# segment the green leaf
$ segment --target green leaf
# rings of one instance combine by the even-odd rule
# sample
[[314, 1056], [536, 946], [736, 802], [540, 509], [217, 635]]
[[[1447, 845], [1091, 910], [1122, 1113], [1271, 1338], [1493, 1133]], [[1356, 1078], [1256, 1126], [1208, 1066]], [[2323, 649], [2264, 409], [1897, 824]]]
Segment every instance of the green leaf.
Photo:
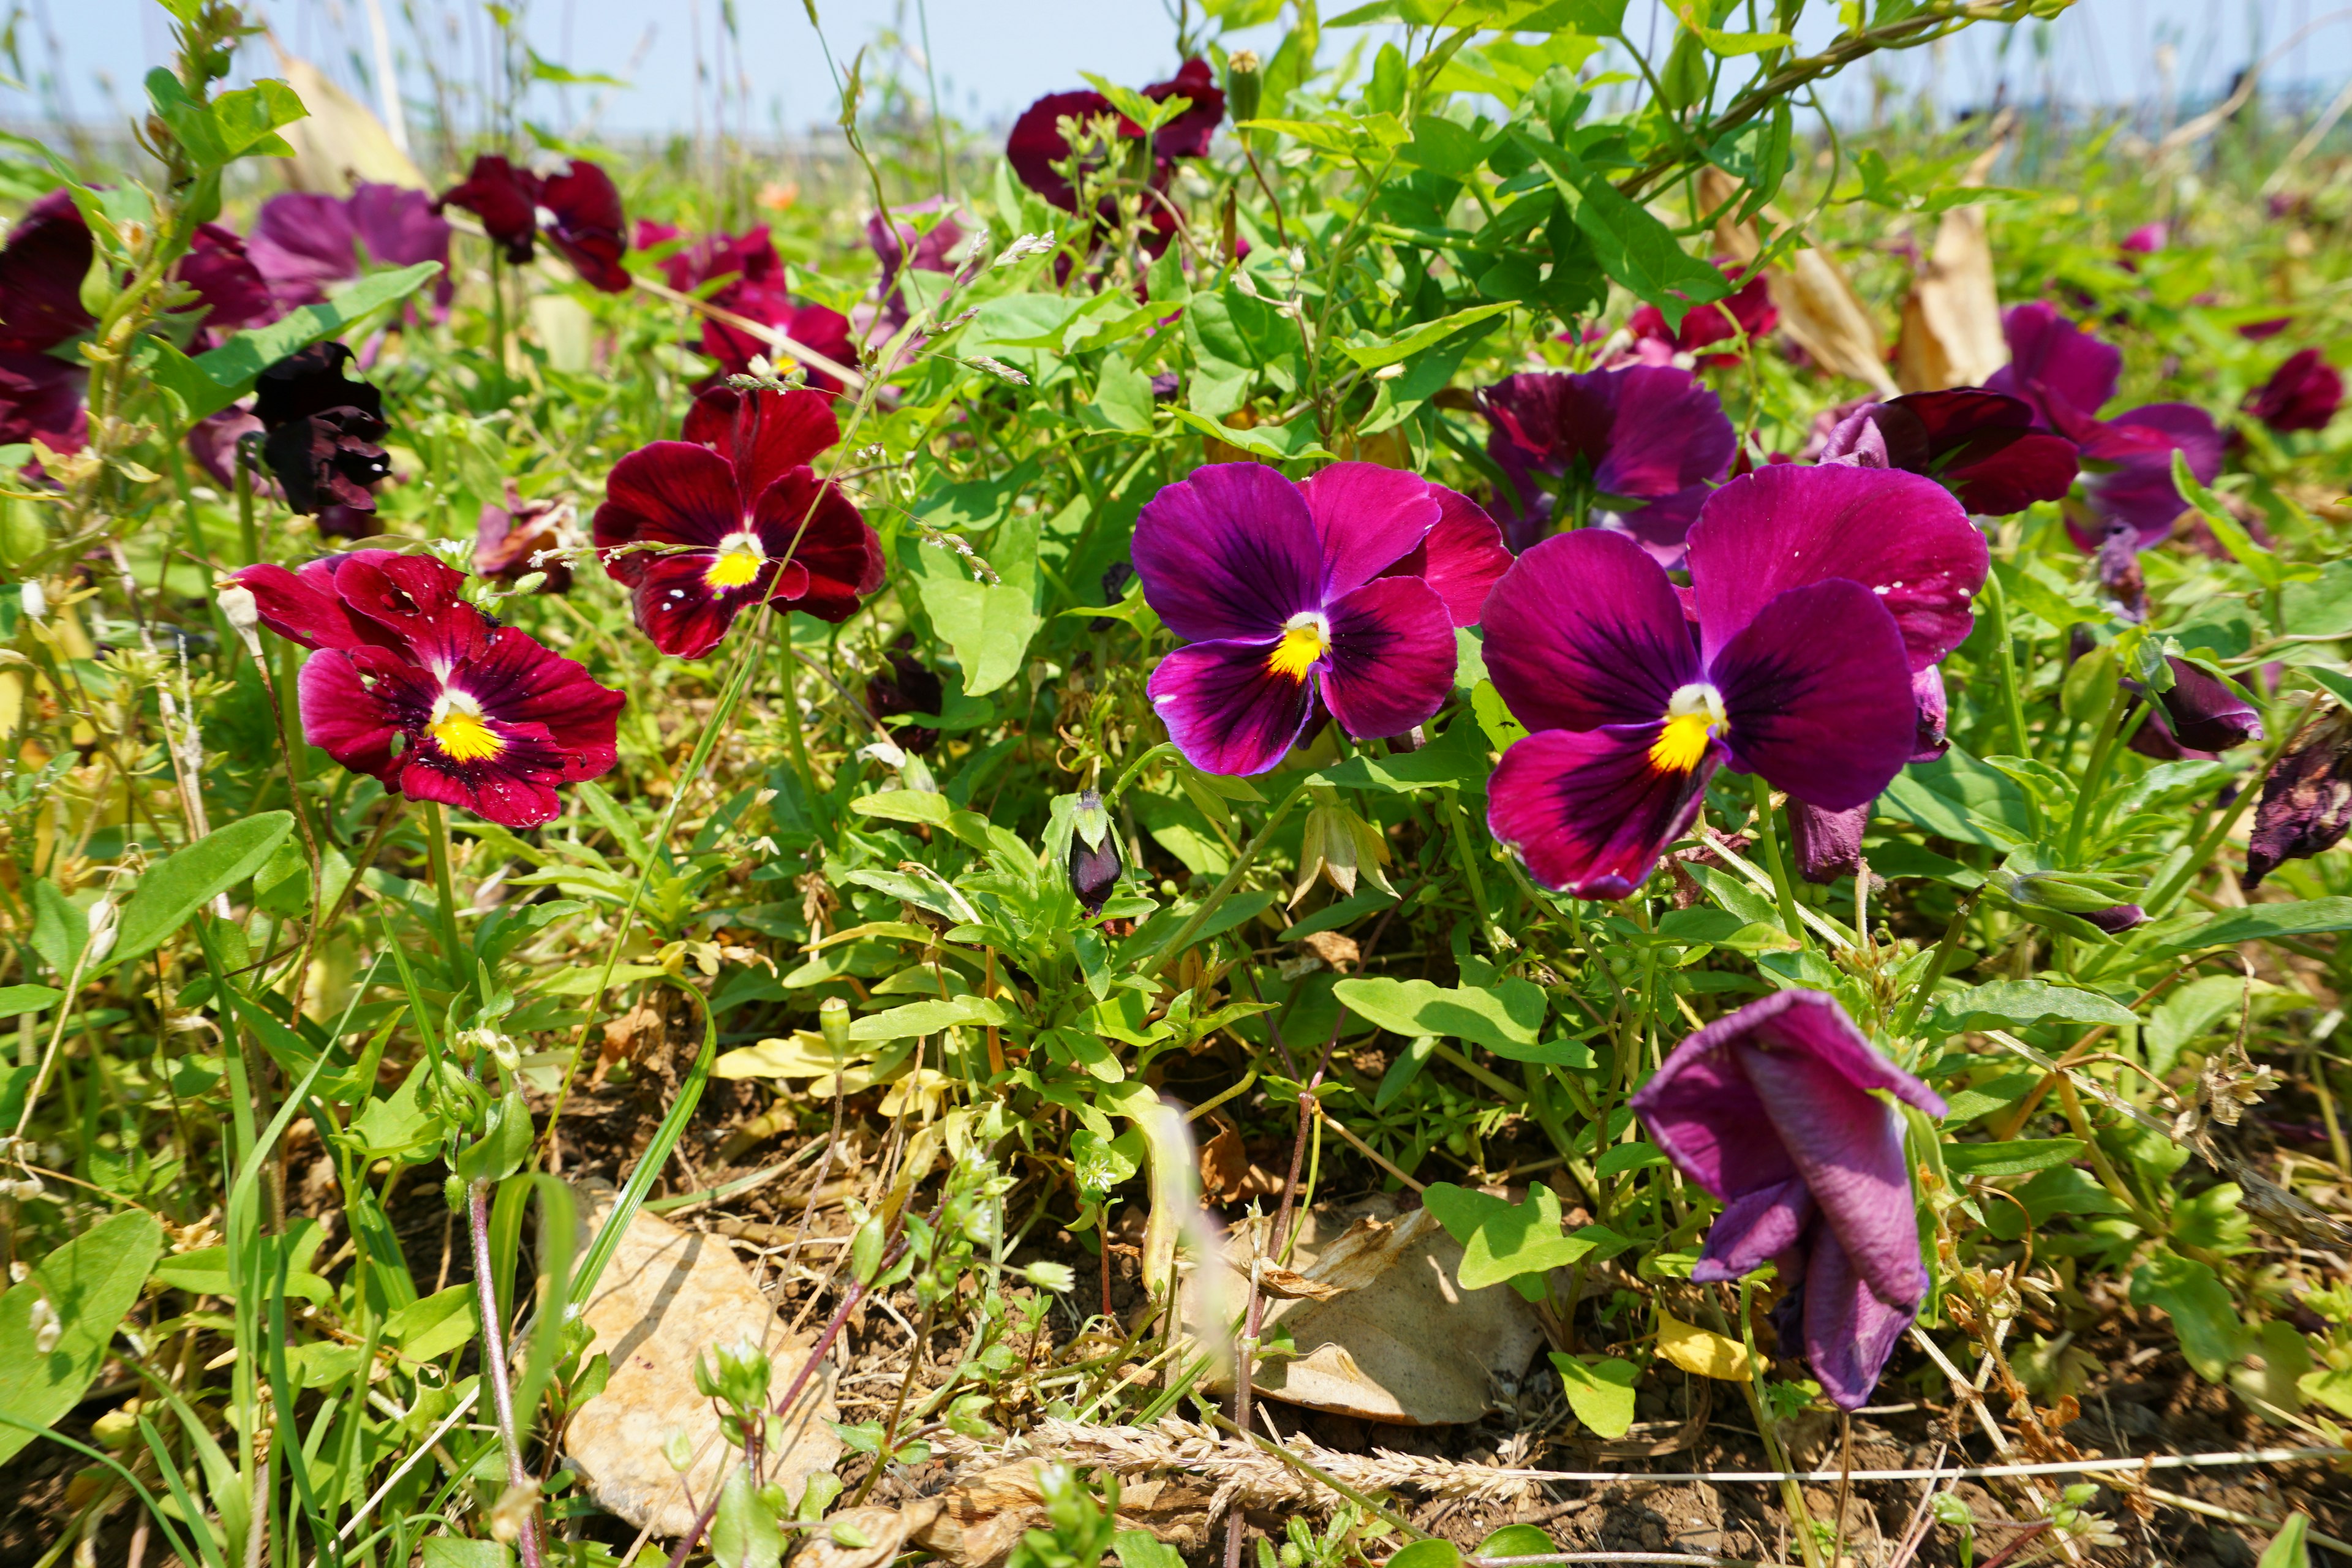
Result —
[[1493, 766], [1488, 752], [1488, 742], [1477, 723], [1456, 719], [1444, 733], [1419, 751], [1376, 758], [1364, 752], [1316, 773], [1314, 783], [1342, 788], [1379, 790], [1389, 793], [1411, 793], [1445, 786], [1482, 794]]
[[946, 1028], [966, 1025], [1005, 1022], [1003, 1005], [976, 995], [918, 1002], [857, 1018], [850, 1025], [849, 1038], [858, 1042], [883, 1042], [914, 1038], [936, 1034]]
[[2322, 566], [2317, 581], [2286, 583], [2281, 590], [2280, 607], [2282, 628], [2289, 635], [2307, 637], [2352, 637], [2352, 561], [2337, 560]]
[[1520, 145], [1544, 161], [1570, 216], [1590, 241], [1604, 272], [1664, 313], [1670, 327], [1678, 327], [1684, 315], [1696, 305], [1721, 299], [1731, 290], [1725, 275], [1710, 262], [1690, 255], [1663, 221], [1617, 191], [1605, 177], [1585, 168], [1572, 154], [1521, 128], [1512, 133]]
[[474, 1283], [468, 1282], [413, 1301], [394, 1311], [384, 1321], [383, 1333], [397, 1345], [403, 1357], [418, 1362], [435, 1361], [472, 1342], [478, 1330], [479, 1321]]
[[1507, 313], [1514, 307], [1509, 300], [1469, 307], [1438, 319], [1418, 324], [1391, 337], [1369, 339], [1340, 345], [1341, 351], [1360, 368], [1373, 370], [1410, 359], [1463, 329]]
[[2184, 450], [2176, 447], [2171, 453], [2171, 474], [2176, 489], [2185, 503], [2199, 512], [2213, 534], [2233, 558], [2268, 585], [2276, 585], [2279, 570], [2275, 555], [2253, 540], [2223, 501], [2193, 474]]
[[851, 800], [849, 808], [858, 814], [894, 821], [945, 826], [954, 808], [946, 797], [935, 792], [899, 789], [882, 791]]
[[[1619, 1358], [1579, 1357], [1554, 1351], [1549, 1359], [1563, 1379], [1566, 1397], [1573, 1413], [1591, 1432], [1605, 1439], [1621, 1438], [1631, 1427], [1634, 1415], [1639, 1369], [1634, 1363]], [[1528, 1531], [1545, 1543], [1533, 1548], [1514, 1547], [1509, 1555], [1540, 1555], [1557, 1550], [1529, 1526], [1511, 1527]], [[1483, 1544], [1477, 1555], [1503, 1555], [1507, 1553]]]
[[1945, 838], [2007, 850], [2033, 837], [2024, 793], [2013, 779], [1954, 746], [1940, 760], [1907, 766], [1879, 798], [1879, 815], [1896, 816]]
[[1224, 426], [1188, 407], [1176, 407], [1171, 410], [1180, 421], [1212, 437], [1256, 457], [1277, 462], [1310, 458], [1332, 458], [1336, 456], [1321, 445], [1314, 419], [1304, 415], [1286, 425], [1261, 425], [1244, 429]]
[[11, 1017], [46, 1010], [61, 999], [62, 993], [50, 987], [36, 984], [20, 984], [0, 988], [0, 1017]]
[[228, 824], [166, 858], [144, 874], [121, 911], [116, 945], [106, 962], [110, 968], [131, 962], [158, 947], [211, 900], [257, 872], [293, 830], [293, 819], [289, 812], [276, 810]]
[[2170, 1316], [2186, 1361], [2207, 1382], [2218, 1383], [2242, 1353], [2247, 1334], [2235, 1309], [2231, 1293], [2207, 1264], [2161, 1251], [2133, 1273], [2128, 1296], [2133, 1305], [2159, 1307]]
[[2074, 1137], [1976, 1143], [1945, 1143], [1939, 1147], [1947, 1169], [1959, 1175], [1996, 1177], [2028, 1173], [2070, 1163], [2084, 1155], [2084, 1144]]
[[148, 339], [141, 365], [149, 376], [178, 400], [190, 422], [215, 414], [252, 390], [258, 374], [270, 364], [314, 342], [340, 335], [357, 321], [417, 290], [440, 272], [440, 263], [426, 261], [403, 268], [372, 274], [323, 303], [303, 307], [266, 326], [238, 331], [221, 346], [192, 360], [161, 339]]
[[1008, 684], [1018, 673], [1031, 639], [1042, 623], [1027, 590], [1009, 585], [986, 584], [957, 576], [927, 576], [919, 580], [919, 591], [925, 607], [962, 668], [965, 693], [975, 697]]
[[1500, 140], [1485, 138], [1451, 120], [1431, 114], [1414, 120], [1412, 139], [1400, 153], [1404, 159], [1451, 179], [1465, 180], [1476, 172]]
[[1513, 1059], [1523, 1059], [1517, 1053], [1535, 1050], [1546, 1005], [1542, 988], [1527, 980], [1507, 979], [1492, 987], [1444, 988], [1425, 980], [1360, 979], [1341, 980], [1333, 989], [1341, 1005], [1377, 1026], [1409, 1038], [1425, 1035], [1450, 1037], [1484, 1046]]
[[[117, 1328], [137, 1300], [163, 1246], [163, 1231], [153, 1215], [134, 1211], [110, 1216], [40, 1259], [26, 1279], [0, 1292], [0, 1411], [35, 1429], [46, 1428], [78, 1405], [101, 1367]], [[36, 1434], [23, 1427], [0, 1425], [0, 1463], [22, 1450]], [[36, 1303], [60, 1331], [54, 1344], [45, 1349], [37, 1343]]]
[[1098, 373], [1094, 397], [1081, 411], [1089, 420], [1128, 434], [1149, 436], [1153, 430], [1154, 400], [1150, 378], [1119, 353], [1107, 353]]
[[1544, 1531], [1532, 1524], [1505, 1525], [1493, 1532], [1475, 1547], [1473, 1554], [1481, 1557], [1517, 1557], [1543, 1555], [1557, 1552], [1559, 1549]]
[[437, 1535], [425, 1539], [420, 1544], [420, 1568], [515, 1568], [515, 1550], [494, 1540]]
[[1400, 1549], [1387, 1558], [1385, 1568], [1461, 1568], [1462, 1560], [1460, 1551], [1452, 1542], [1434, 1536], [1414, 1542]]
[[2162, 951], [2168, 955], [2274, 938], [2352, 931], [2352, 898], [2330, 897], [2314, 900], [2257, 905], [2223, 915], [2194, 930]]
[[1938, 998], [1932, 1027], [1948, 1035], [1982, 1027], [1979, 1020], [1990, 1020], [2015, 1025], [2029, 1025], [2046, 1017], [2072, 1022], [2127, 1026], [2139, 1021], [2129, 1009], [2105, 996], [2074, 987], [2030, 980], [1994, 982]]
[[2263, 1550], [2256, 1568], [2310, 1568], [2307, 1541], [2310, 1519], [2299, 1510], [2291, 1514]]
[[1465, 1250], [1456, 1276], [1463, 1289], [1475, 1290], [1569, 1267], [1621, 1237], [1601, 1226], [1586, 1226], [1574, 1236], [1564, 1234], [1558, 1195], [1548, 1187], [1537, 1184], [1519, 1204], [1451, 1184], [1437, 1183], [1423, 1192], [1423, 1205]]
[[1118, 1558], [1120, 1568], [1184, 1568], [1184, 1557], [1175, 1547], [1160, 1541], [1145, 1530], [1118, 1531], [1112, 1538], [1112, 1552]]
[[295, 91], [284, 81], [266, 78], [248, 88], [220, 93], [211, 103], [212, 117], [227, 156], [232, 159], [249, 154], [293, 157], [295, 149], [276, 133], [278, 129], [306, 118], [309, 112]]

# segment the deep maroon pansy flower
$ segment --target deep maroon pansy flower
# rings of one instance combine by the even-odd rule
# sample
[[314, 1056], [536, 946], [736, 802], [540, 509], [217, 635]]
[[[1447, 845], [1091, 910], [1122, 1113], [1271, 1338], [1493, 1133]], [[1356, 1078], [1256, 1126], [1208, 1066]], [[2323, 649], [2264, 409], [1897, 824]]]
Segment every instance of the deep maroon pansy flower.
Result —
[[245, 240], [218, 223], [199, 225], [191, 237], [190, 247], [175, 265], [178, 280], [194, 289], [198, 299], [192, 310], [201, 311], [200, 339], [215, 342], [241, 327], [268, 323], [281, 313], [267, 281], [251, 258]]
[[265, 434], [261, 455], [293, 511], [314, 516], [335, 505], [363, 514], [374, 510], [373, 487], [389, 476], [390, 461], [380, 443], [388, 427], [382, 416], [382, 393], [371, 384], [345, 376], [342, 366], [352, 357], [347, 345], [331, 342], [311, 345], [267, 367], [257, 380], [252, 411]]
[[[1120, 139], [1140, 141], [1142, 128], [1119, 115], [1102, 93], [1087, 89], [1050, 94], [1036, 100], [1017, 118], [1007, 141], [1006, 157], [1015, 175], [1028, 188], [1064, 211], [1076, 211], [1077, 197], [1069, 179], [1054, 165], [1066, 163], [1074, 152], [1058, 126], [1063, 119], [1116, 118]], [[1141, 95], [1158, 103], [1181, 96], [1190, 105], [1178, 118], [1153, 133], [1151, 152], [1154, 186], [1165, 182], [1170, 159], [1205, 156], [1224, 111], [1224, 98], [1204, 59], [1188, 58], [1173, 79], [1143, 88]]]
[[1133, 560], [1148, 604], [1187, 645], [1169, 654], [1153, 672], [1147, 689], [1179, 751], [1199, 769], [1224, 774], [1255, 774], [1273, 768], [1306, 730], [1318, 698], [1352, 737], [1400, 735], [1433, 715], [1450, 690], [1457, 656], [1454, 626], [1474, 623], [1509, 558], [1494, 524], [1474, 503], [1417, 476], [1370, 463], [1338, 463], [1296, 484], [1270, 468], [1246, 463], [1205, 466], [1162, 489], [1141, 510], [1133, 538]]
[[558, 498], [522, 499], [511, 480], [508, 481], [503, 503], [484, 503], [478, 514], [473, 564], [475, 574], [512, 587], [535, 573], [542, 576], [540, 592], [560, 594], [567, 592], [572, 581], [572, 564], [566, 552], [579, 543], [576, 507], [569, 499]]
[[627, 247], [622, 205], [616, 186], [598, 164], [575, 159], [556, 174], [543, 177], [497, 154], [477, 156], [466, 180], [444, 193], [433, 205], [436, 213], [452, 205], [475, 215], [509, 260], [520, 265], [532, 259], [535, 238], [542, 234], [591, 286], [606, 292], [623, 292], [630, 287], [629, 276], [620, 260]]
[[1919, 1244], [1916, 1212], [1898, 1114], [1880, 1095], [1940, 1119], [1948, 1107], [1926, 1084], [1882, 1057], [1830, 994], [1795, 989], [1753, 1002], [1687, 1037], [1631, 1102], [1651, 1136], [1684, 1173], [1723, 1203], [1690, 1277], [1696, 1282], [1732, 1281], [1774, 1262], [1783, 1292], [1775, 1315], [1786, 1343], [1801, 1343], [1816, 1377], [1834, 1405], [1850, 1411], [1864, 1405], [1897, 1343], [1915, 1319], [1929, 1283]]
[[360, 183], [347, 199], [317, 193], [281, 193], [263, 204], [247, 241], [248, 253], [284, 310], [325, 300], [331, 287], [361, 277], [364, 266], [404, 267], [430, 259], [445, 268], [436, 283], [436, 300], [446, 307], [455, 289], [447, 269], [451, 228], [425, 192], [383, 184]]
[[1871, 802], [1919, 748], [1922, 711], [1913, 678], [1965, 638], [1973, 623], [1969, 604], [1987, 568], [1983, 539], [1948, 492], [1919, 476], [1859, 467], [1775, 465], [1733, 480], [1709, 497], [1689, 535], [1690, 607], [1659, 564], [1624, 537], [1594, 529], [1552, 537], [1524, 554], [1494, 589], [1485, 614], [1486, 666], [1501, 696], [1531, 733], [1507, 751], [1490, 783], [1489, 826], [1544, 884], [1586, 898], [1623, 898], [1647, 878], [1664, 847], [1689, 826], [1717, 766], [1759, 773], [1798, 801], [1827, 812], [1846, 812]]
[[9, 229], [5, 247], [0, 247], [0, 350], [33, 353], [49, 351], [90, 330], [96, 323], [80, 301], [80, 287], [94, 258], [93, 243], [85, 222], [68, 191], [60, 189], [36, 200]]
[[2242, 888], [2250, 892], [2285, 860], [2313, 858], [2339, 843], [2352, 826], [2352, 715], [2338, 707], [2324, 716], [2301, 735], [2275, 763], [2264, 781], [2249, 841]]
[[457, 595], [463, 576], [432, 558], [368, 549], [312, 563], [295, 573], [271, 563], [247, 568], [231, 580], [252, 592], [264, 626], [312, 650], [299, 677], [299, 710], [306, 738], [347, 768], [375, 777], [394, 794], [457, 806], [510, 828], [534, 826], [559, 815], [559, 786], [597, 777], [616, 765], [616, 720], [626, 696], [595, 682], [580, 664], [554, 654], [520, 629], [497, 626]]
[[37, 440], [58, 454], [79, 452], [87, 443], [88, 418], [85, 405], [89, 376], [87, 369], [42, 353], [0, 349], [0, 446]]
[[[2209, 758], [2242, 743], [2263, 738], [2264, 731], [2258, 710], [2233, 684], [2183, 658], [2167, 656], [2174, 679], [2131, 738], [2130, 749], [2158, 761]], [[2136, 681], [2126, 681], [2127, 689], [2144, 694], [2144, 689]]]
[[1760, 273], [1749, 277], [1746, 266], [1719, 260], [1716, 263], [1728, 282], [1740, 285], [1723, 300], [1694, 306], [1685, 315], [1679, 327], [1668, 327], [1664, 312], [1654, 305], [1642, 305], [1627, 321], [1627, 330], [1637, 342], [1654, 342], [1668, 346], [1673, 353], [1696, 354], [1700, 366], [1718, 367], [1739, 363], [1738, 353], [1703, 353], [1709, 345], [1745, 338], [1751, 343], [1759, 342], [1777, 327], [1779, 312], [1769, 294], [1768, 278]]
[[906, 322], [909, 312], [898, 280], [902, 268], [945, 274], [953, 270], [947, 255], [964, 239], [964, 232], [950, 216], [941, 216], [921, 233], [909, 217], [940, 212], [947, 205], [942, 197], [935, 197], [893, 208], [891, 222], [886, 226], [880, 212], [869, 216], [865, 226], [867, 241], [880, 266], [879, 293], [883, 303], [883, 319], [893, 331]]
[[2013, 515], [2037, 501], [2058, 500], [2069, 491], [2079, 469], [2075, 445], [2062, 436], [2035, 429], [2033, 408], [2016, 398], [1975, 388], [1911, 394], [1879, 403], [1865, 403], [1833, 426], [1819, 456], [1823, 462], [1853, 458], [1867, 466], [1889, 467], [1934, 478], [1952, 490], [1970, 513], [1991, 516]]
[[2341, 374], [2326, 361], [2319, 350], [2307, 348], [2294, 354], [2259, 388], [2247, 396], [2245, 409], [2273, 429], [2282, 433], [2322, 430], [2334, 417], [2344, 399], [2344, 383]]
[[1587, 373], [1540, 372], [1517, 374], [1480, 392], [1480, 404], [1491, 425], [1487, 453], [1510, 479], [1509, 493], [1496, 497], [1512, 549], [1526, 550], [1558, 522], [1579, 527], [1592, 510], [1605, 511], [1604, 525], [1628, 533], [1664, 565], [1680, 562], [1685, 536], [1706, 496], [1730, 468], [1738, 439], [1717, 396], [1689, 372], [1668, 366], [1637, 365]]
[[2120, 351], [2091, 336], [2044, 302], [2015, 306], [2004, 315], [2004, 331], [2012, 360], [1987, 381], [1986, 390], [2014, 395], [2034, 408], [2037, 426], [2075, 441], [2086, 476], [2084, 489], [2102, 526], [2087, 529], [2070, 521], [2070, 531], [2081, 549], [2096, 550], [2109, 522], [2129, 523], [2142, 549], [2161, 542], [2186, 507], [2171, 479], [2171, 453], [2179, 449], [2200, 481], [2209, 485], [2220, 471], [2223, 439], [2208, 414], [2192, 405], [2174, 403], [2141, 405], [2103, 421], [2098, 416], [2118, 389], [2122, 361]]
[[[828, 398], [813, 390], [738, 392], [721, 385], [702, 393], [686, 416], [682, 440], [656, 442], [623, 458], [609, 475], [606, 499], [593, 520], [593, 541], [610, 576], [630, 587], [636, 623], [664, 654], [698, 658], [719, 642], [742, 610], [764, 602], [839, 624], [885, 581], [880, 543], [853, 503], [829, 480], [820, 480], [810, 465], [839, 437]], [[621, 549], [632, 544], [668, 547], [658, 552]]]

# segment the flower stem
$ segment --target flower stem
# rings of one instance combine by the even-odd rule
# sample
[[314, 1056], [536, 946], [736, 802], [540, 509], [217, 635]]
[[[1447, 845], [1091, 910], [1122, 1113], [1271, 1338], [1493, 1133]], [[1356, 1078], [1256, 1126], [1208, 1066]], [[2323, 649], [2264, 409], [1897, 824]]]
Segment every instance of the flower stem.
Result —
[[1997, 663], [2012, 754], [2022, 757], [2028, 754], [2028, 734], [2019, 676], [2007, 616], [2004, 592], [1997, 572], [1988, 572], [1981, 600], [1990, 619], [1996, 647]]
[[1801, 946], [1809, 943], [1799, 910], [1788, 865], [1782, 850], [1768, 784], [1759, 773], [1749, 775], [1759, 841], [1772, 880], [1780, 910], [1789, 935]]
[[261, 551], [256, 517], [252, 471], [246, 463], [243, 451], [239, 449], [233, 452], [231, 460], [244, 564], [249, 566], [260, 563]]
[[490, 297], [491, 355], [502, 381], [507, 374], [507, 345], [508, 336], [503, 269], [497, 244], [492, 240], [488, 268]]
[[426, 820], [426, 838], [430, 865], [435, 882], [445, 960], [456, 980], [456, 989], [463, 992], [473, 978], [457, 969], [460, 947], [451, 870], [448, 830], [444, 808], [437, 803], [425, 802], [422, 805]]
[[1230, 868], [1198, 908], [1139, 974], [1145, 980], [1154, 979], [1164, 967], [1185, 950], [1210, 917], [1238, 887], [1241, 881], [1276, 829], [1305, 794], [1309, 775], [1303, 775], [1276, 806], [1261, 828], [1236, 856]]
[[[530, 1486], [530, 1478], [525, 1466], [509, 1379], [509, 1370], [495, 1284], [496, 1277], [491, 1252], [487, 1195], [489, 1183], [478, 1180], [467, 1184], [467, 1218], [473, 1252], [478, 1311], [483, 1332], [482, 1373], [491, 1387], [497, 1425], [507, 1463], [508, 1481], [510, 1489]], [[541, 1568], [535, 1510], [521, 1521], [518, 1543], [523, 1568]], [[429, 807], [437, 816], [439, 807]]]
[[1926, 1003], [1948, 965], [1965, 929], [1976, 895], [1973, 890], [1962, 898], [1937, 946], [1927, 971], [1921, 977], [1895, 1020], [1892, 1037], [1898, 1040], [1907, 1037]]
[[2143, 907], [2151, 917], [2163, 916], [2204, 869], [2246, 808], [2260, 797], [2262, 786], [2284, 752], [2302, 730], [2321, 698], [2315, 691], [2293, 723], [2284, 727], [2266, 751], [2260, 764], [2233, 801], [2219, 809], [2205, 834], [2185, 861], [2147, 899]]
[[1478, 867], [1456, 791], [1448, 789], [1444, 797], [1448, 826], [1467, 885], [1478, 914], [1481, 936], [1491, 952], [1503, 952], [1516, 945], [1494, 921], [1487, 900], [1485, 882]]

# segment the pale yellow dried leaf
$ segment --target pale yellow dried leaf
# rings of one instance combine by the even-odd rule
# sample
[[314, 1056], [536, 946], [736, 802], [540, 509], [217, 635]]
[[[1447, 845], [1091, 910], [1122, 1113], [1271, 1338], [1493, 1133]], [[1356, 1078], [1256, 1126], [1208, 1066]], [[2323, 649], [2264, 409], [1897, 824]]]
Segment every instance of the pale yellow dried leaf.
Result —
[[1666, 1360], [1692, 1374], [1720, 1380], [1743, 1383], [1751, 1380], [1752, 1369], [1747, 1347], [1741, 1342], [1661, 1312], [1657, 1351]]
[[1916, 392], [1979, 384], [2008, 362], [1984, 208], [1973, 205], [1951, 208], [1941, 216], [1931, 254], [1920, 268], [1906, 305], [1895, 364], [1895, 381], [1905, 392]]
[[309, 110], [308, 116], [279, 132], [296, 153], [285, 164], [289, 185], [299, 191], [347, 195], [359, 181], [423, 190], [431, 188], [415, 162], [399, 149], [376, 116], [308, 61], [279, 51], [282, 76]]

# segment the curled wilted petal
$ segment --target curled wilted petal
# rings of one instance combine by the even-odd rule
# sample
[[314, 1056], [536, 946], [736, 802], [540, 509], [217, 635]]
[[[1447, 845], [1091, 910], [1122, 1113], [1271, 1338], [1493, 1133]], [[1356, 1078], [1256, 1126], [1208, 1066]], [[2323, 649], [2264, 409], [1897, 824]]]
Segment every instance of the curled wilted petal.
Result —
[[540, 592], [566, 593], [572, 580], [572, 563], [563, 552], [583, 542], [578, 536], [576, 506], [567, 498], [521, 499], [511, 481], [508, 482], [504, 504], [484, 503], [479, 514], [473, 563], [476, 574], [513, 586], [536, 574], [541, 577]]
[[1808, 883], [1827, 884], [1857, 872], [1862, 865], [1862, 841], [1871, 816], [1868, 805], [1837, 812], [1824, 811], [1791, 798], [1787, 808], [1792, 851], [1799, 873]]
[[2173, 678], [2173, 686], [2159, 695], [2158, 704], [2133, 736], [2131, 749], [2162, 761], [2183, 756], [2211, 755], [2264, 735], [2259, 713], [2234, 684], [2181, 658], [2167, 657]]
[[2313, 858], [2340, 842], [2352, 824], [2352, 712], [2337, 706], [2313, 725], [2275, 763], [2264, 781], [2249, 843], [2242, 887], [2250, 891], [2285, 860]]

